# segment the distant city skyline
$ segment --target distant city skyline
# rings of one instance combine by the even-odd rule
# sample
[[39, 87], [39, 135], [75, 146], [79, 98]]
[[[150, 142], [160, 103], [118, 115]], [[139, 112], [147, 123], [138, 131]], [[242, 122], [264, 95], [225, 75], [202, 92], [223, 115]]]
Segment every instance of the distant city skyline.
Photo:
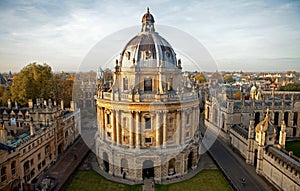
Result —
[[[226, 1], [171, 1], [167, 0], [159, 1], [87, 1], [7, 1], [0, 1], [0, 72], [17, 72], [26, 65], [33, 62], [49, 64], [54, 71], [77, 71], [85, 57], [94, 46], [104, 38], [122, 29], [141, 24], [141, 18], [148, 6], [155, 19], [155, 24], [158, 25], [174, 27], [189, 34], [200, 42], [208, 51], [216, 63], [219, 71], [265, 71], [276, 72], [292, 70], [300, 71], [300, 1], [240, 1], [236, 2]], [[163, 32], [158, 31], [164, 38], [169, 39]], [[124, 47], [126, 42], [119, 44], [120, 50]], [[128, 41], [133, 37], [131, 33], [128, 38]], [[193, 68], [186, 68], [186, 70], [193, 70]], [[110, 64], [114, 65], [114, 61]], [[202, 70], [198, 68], [194, 70]]]

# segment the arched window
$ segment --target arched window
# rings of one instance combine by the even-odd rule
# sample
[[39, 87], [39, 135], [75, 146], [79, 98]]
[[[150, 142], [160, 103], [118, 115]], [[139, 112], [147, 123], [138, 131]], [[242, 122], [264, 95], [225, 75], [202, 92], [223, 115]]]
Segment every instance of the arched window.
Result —
[[175, 158], [171, 158], [173, 159], [169, 160], [168, 167], [168, 175], [171, 175], [176, 174], [175, 169]]

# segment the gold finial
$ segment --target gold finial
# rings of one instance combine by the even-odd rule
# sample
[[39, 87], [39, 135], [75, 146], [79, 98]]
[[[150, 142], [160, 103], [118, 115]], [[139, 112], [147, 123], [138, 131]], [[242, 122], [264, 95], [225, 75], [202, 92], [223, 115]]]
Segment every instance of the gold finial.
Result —
[[147, 9], [147, 13], [150, 13], [149, 8], [148, 6]]

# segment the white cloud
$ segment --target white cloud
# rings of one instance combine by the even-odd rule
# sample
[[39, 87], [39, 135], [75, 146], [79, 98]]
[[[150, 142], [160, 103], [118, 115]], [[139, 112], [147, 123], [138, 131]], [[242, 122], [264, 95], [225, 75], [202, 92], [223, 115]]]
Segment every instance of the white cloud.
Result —
[[[290, 61], [281, 58], [290, 58], [299, 59], [300, 39], [300, 2], [281, 2], [243, 1], [237, 2], [225, 1], [195, 1], [179, 2], [166, 0], [149, 2], [139, 1], [132, 2], [120, 1], [94, 1], [90, 2], [80, 1], [66, 1], [61, 4], [42, 1], [33, 2], [29, 1], [23, 2], [10, 2], [0, 4], [0, 71], [12, 70], [17, 71], [31, 61], [47, 62], [53, 66], [54, 70], [74, 70], [81, 62], [92, 47], [107, 35], [124, 28], [140, 24], [142, 16], [148, 5], [155, 18], [156, 24], [172, 26], [187, 32], [203, 43], [217, 61], [220, 66], [248, 67], [260, 69], [258, 64], [266, 63], [273, 59], [279, 60], [274, 67], [280, 68]], [[297, 65], [293, 64], [294, 69], [298, 69]], [[160, 34], [168, 40], [168, 36]], [[248, 62], [247, 66], [242, 64]], [[120, 44], [120, 48], [125, 45]]]

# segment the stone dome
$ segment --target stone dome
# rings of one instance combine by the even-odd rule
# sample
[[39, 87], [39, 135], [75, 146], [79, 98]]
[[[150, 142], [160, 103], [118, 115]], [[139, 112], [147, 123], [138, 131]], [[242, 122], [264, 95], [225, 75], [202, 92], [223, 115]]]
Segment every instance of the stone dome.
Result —
[[131, 67], [136, 66], [141, 68], [145, 68], [162, 67], [169, 68], [178, 67], [176, 55], [171, 45], [162, 37], [155, 31], [154, 26], [154, 18], [150, 13], [148, 8], [146, 15], [145, 13], [142, 19], [142, 28], [141, 32], [130, 40], [126, 45], [121, 53], [120, 60], [120, 67]]
[[147, 14], [146, 12], [142, 18], [142, 22], [143, 24], [148, 22], [152, 23], [156, 22], [154, 20], [154, 18], [152, 14], [150, 14], [149, 8], [147, 8]]

